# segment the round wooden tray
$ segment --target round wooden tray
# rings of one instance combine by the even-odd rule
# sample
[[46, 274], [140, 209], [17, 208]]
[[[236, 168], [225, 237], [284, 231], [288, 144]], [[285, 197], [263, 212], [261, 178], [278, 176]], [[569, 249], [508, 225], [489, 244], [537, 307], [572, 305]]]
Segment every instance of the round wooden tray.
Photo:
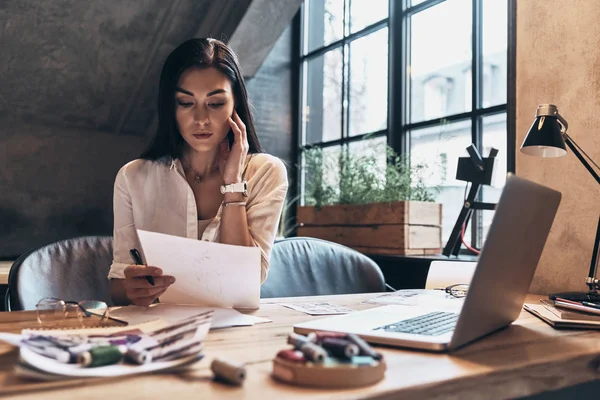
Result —
[[384, 361], [375, 361], [370, 365], [357, 365], [347, 364], [322, 366], [317, 364], [309, 363], [304, 364], [291, 362], [277, 357], [273, 359], [272, 377], [280, 381], [294, 385], [327, 388], [351, 388], [370, 385], [375, 383], [382, 379], [385, 375], [386, 365]]

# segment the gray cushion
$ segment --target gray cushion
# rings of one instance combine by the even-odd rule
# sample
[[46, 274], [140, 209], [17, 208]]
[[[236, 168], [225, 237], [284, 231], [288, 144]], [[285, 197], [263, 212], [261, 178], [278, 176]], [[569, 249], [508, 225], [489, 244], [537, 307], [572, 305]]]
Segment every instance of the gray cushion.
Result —
[[385, 292], [385, 283], [383, 275], [377, 264], [366, 256], [350, 248], [331, 242], [314, 238], [302, 237], [296, 237], [275, 241], [272, 251], [268, 276], [261, 288], [261, 298], [304, 296], [360, 293]]
[[33, 310], [39, 300], [46, 297], [55, 297], [66, 301], [101, 300], [112, 306], [107, 276], [112, 262], [112, 237], [96, 236], [88, 236], [56, 242], [31, 251], [21, 256], [11, 267], [9, 279], [9, 290], [6, 300], [7, 310]]

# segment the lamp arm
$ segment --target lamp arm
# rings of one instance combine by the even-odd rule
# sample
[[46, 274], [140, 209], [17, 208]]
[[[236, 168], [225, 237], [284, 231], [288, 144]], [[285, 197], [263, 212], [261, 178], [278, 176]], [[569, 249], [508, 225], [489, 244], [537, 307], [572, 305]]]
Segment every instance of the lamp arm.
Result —
[[568, 146], [588, 171], [596, 180], [599, 185], [600, 183], [600, 177], [598, 174], [591, 166], [579, 151], [577, 148], [578, 147], [571, 137], [565, 132], [565, 141]]
[[[600, 218], [598, 224], [590, 267], [589, 273], [586, 282], [590, 289], [590, 291], [595, 293], [600, 287], [600, 283], [596, 277], [599, 261], [600, 233]], [[565, 132], [564, 134], [565, 138], [565, 142], [584, 166], [596, 180], [600, 185], [600, 177], [596, 171], [591, 166], [578, 149], [578, 146], [570, 136]]]

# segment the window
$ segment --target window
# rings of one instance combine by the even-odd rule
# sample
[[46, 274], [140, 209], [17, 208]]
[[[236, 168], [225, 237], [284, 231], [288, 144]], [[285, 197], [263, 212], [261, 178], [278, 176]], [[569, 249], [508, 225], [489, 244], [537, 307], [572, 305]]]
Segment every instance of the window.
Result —
[[[324, 148], [325, 154], [338, 154], [343, 150], [362, 154], [369, 149], [379, 148], [386, 143], [388, 116], [388, 35], [388, 21], [389, 5], [388, 0], [306, 0], [303, 4], [303, 28], [300, 72], [301, 78], [302, 117], [299, 137], [301, 151], [307, 146], [318, 146]], [[334, 180], [338, 172], [333, 165], [322, 178], [328, 181]], [[376, 151], [377, 156], [381, 155], [381, 162], [386, 163], [385, 151]], [[310, 182], [313, 178], [304, 176], [301, 180]], [[365, 141], [366, 134], [372, 136]]]
[[424, 115], [425, 119], [431, 119], [440, 117], [447, 114], [449, 97], [453, 82], [451, 78], [439, 76], [432, 76], [425, 79], [424, 83], [423, 98]]
[[[371, 142], [379, 145], [387, 143], [399, 153], [410, 156], [411, 161], [428, 165], [427, 184], [441, 188], [437, 200], [443, 204], [443, 244], [447, 240], [462, 206], [466, 182], [455, 180], [458, 157], [467, 156], [465, 148], [473, 142], [485, 158], [492, 147], [499, 150], [495, 172], [496, 180], [494, 186], [483, 187], [479, 201], [496, 202], [504, 182], [506, 172], [514, 170], [514, 133], [508, 132], [507, 121], [508, 53], [508, 17], [509, 1], [514, 9], [514, 0], [305, 0], [302, 9], [302, 43], [299, 69], [302, 115], [299, 149], [301, 154], [307, 146], [320, 146], [329, 152], [360, 151]], [[482, 246], [493, 211], [475, 211], [465, 238], [476, 247]], [[334, 170], [326, 179], [336, 179]]]

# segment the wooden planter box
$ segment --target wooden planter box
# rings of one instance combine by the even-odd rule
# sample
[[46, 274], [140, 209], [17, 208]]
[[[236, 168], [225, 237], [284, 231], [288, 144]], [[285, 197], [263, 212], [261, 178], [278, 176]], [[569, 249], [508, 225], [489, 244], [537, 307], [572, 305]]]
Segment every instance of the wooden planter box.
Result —
[[319, 211], [316, 207], [302, 206], [297, 208], [298, 235], [318, 238], [338, 243], [355, 249], [366, 254], [428, 255], [441, 253], [441, 226], [442, 206], [438, 203], [413, 201], [408, 202], [376, 203], [361, 205], [341, 205], [323, 206]]

